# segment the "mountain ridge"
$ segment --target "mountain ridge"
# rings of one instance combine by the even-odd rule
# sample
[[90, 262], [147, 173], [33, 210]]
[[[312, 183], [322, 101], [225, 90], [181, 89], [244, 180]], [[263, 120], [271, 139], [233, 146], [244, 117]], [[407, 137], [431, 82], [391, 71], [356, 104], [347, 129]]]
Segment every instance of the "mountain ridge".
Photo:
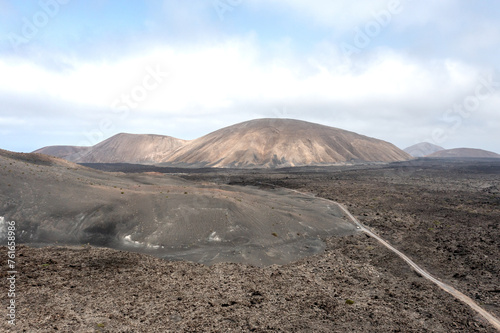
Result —
[[[37, 153], [54, 152], [58, 153], [57, 147], [68, 147], [67, 151], [74, 150], [74, 153], [63, 156], [50, 155], [64, 158], [72, 162], [79, 163], [133, 163], [154, 164], [172, 151], [178, 148], [188, 141], [169, 136], [153, 134], [139, 134], [119, 133], [91, 147], [59, 146], [49, 146], [33, 151]], [[85, 149], [74, 149], [76, 148], [87, 148]]]
[[480, 149], [470, 148], [453, 148], [455, 149], [442, 150], [426, 156], [426, 157], [437, 158], [500, 158], [500, 154], [495, 153], [493, 152]]
[[[292, 119], [262, 118], [239, 123], [219, 129], [194, 140], [183, 140], [167, 136], [148, 134], [132, 134], [120, 133], [91, 147], [74, 147], [62, 149], [58, 146], [45, 147], [35, 152], [53, 152], [70, 161], [78, 163], [127, 163], [156, 164], [179, 167], [266, 168], [363, 162], [391, 162], [412, 159], [410, 155], [388, 142], [341, 129], [324, 125]], [[75, 153], [64, 155], [61, 151], [70, 152], [74, 149]]]

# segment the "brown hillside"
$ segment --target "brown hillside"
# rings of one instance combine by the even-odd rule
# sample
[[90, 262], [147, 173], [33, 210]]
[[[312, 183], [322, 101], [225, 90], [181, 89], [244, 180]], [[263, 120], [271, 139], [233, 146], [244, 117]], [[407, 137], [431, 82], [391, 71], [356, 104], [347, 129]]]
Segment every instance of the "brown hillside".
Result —
[[390, 143], [336, 128], [297, 120], [285, 119], [260, 119], [241, 123], [218, 130], [188, 143], [161, 162], [173, 165], [189, 165], [219, 167], [268, 167], [330, 164], [334, 163], [374, 161], [387, 162], [407, 160], [412, 157]]
[[79, 163], [155, 163], [169, 155], [173, 151], [183, 145], [186, 141], [168, 136], [145, 134], [146, 135], [120, 133], [92, 147], [87, 151], [66, 157], [70, 160]]
[[452, 149], [439, 151], [429, 155], [426, 157], [445, 158], [500, 158], [500, 155], [493, 152], [488, 151], [479, 149], [465, 148], [455, 148], [457, 149]]

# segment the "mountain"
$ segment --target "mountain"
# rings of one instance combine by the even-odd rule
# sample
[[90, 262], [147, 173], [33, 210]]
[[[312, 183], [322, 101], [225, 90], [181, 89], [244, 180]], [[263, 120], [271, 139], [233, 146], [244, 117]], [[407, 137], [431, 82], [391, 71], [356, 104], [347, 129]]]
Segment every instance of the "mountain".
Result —
[[457, 149], [452, 149], [439, 151], [429, 155], [426, 157], [439, 158], [500, 158], [500, 155], [496, 153], [484, 150], [479, 149], [465, 148], [455, 148]]
[[66, 158], [72, 155], [79, 154], [83, 153], [90, 149], [90, 147], [70, 146], [49, 146], [38, 149], [32, 153], [36, 153], [48, 155], [55, 157], [62, 158]]
[[428, 155], [429, 155], [438, 151], [445, 150], [443, 147], [426, 142], [422, 142], [411, 146], [404, 149], [404, 151], [414, 157], [422, 157]]
[[336, 128], [303, 121], [287, 119], [258, 119], [237, 124], [216, 131], [187, 143], [162, 161], [166, 165], [184, 166], [229, 167], [274, 167], [330, 164], [334, 163], [375, 161], [386, 162], [408, 160], [412, 157], [390, 143]]
[[284, 119], [258, 119], [237, 124], [215, 131], [195, 140], [189, 141], [161, 135], [144, 135], [120, 133], [91, 147], [55, 146], [41, 148], [35, 152], [63, 158], [76, 163], [119, 163], [158, 164], [180, 167], [238, 167], [242, 168], [255, 167], [278, 167], [333, 164], [347, 162], [387, 162], [407, 160], [412, 157], [390, 143], [340, 129], [298, 120]]
[[34, 152], [65, 158], [70, 161], [78, 163], [145, 163], [145, 164], [154, 163], [164, 158], [173, 151], [186, 143], [187, 141], [167, 136], [146, 134], [132, 134], [120, 133], [91, 147], [70, 147], [66, 150], [75, 150], [73, 154], [63, 156], [61, 146], [53, 146], [40, 149]]

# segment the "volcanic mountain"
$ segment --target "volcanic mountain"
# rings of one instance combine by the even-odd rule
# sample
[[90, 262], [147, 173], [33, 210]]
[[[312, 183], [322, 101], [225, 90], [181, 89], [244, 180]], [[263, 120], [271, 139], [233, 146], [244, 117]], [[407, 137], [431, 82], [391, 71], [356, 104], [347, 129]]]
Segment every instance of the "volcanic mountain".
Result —
[[142, 163], [146, 164], [155, 163], [163, 159], [176, 149], [183, 145], [186, 141], [168, 136], [145, 134], [132, 134], [120, 133], [91, 147], [77, 147], [67, 146], [66, 151], [75, 151], [71, 154], [60, 154], [64, 150], [59, 146], [45, 147], [34, 152], [37, 153], [42, 153], [66, 159], [73, 162], [82, 163]]
[[489, 151], [479, 149], [465, 148], [455, 148], [457, 149], [452, 149], [439, 151], [429, 155], [426, 157], [439, 158], [500, 158], [499, 154]]
[[258, 119], [237, 124], [216, 131], [187, 143], [162, 161], [166, 165], [208, 167], [278, 167], [329, 164], [347, 162], [361, 162], [370, 161], [387, 162], [408, 160], [412, 157], [390, 143], [336, 128], [303, 121], [287, 119]]
[[443, 147], [426, 142], [422, 142], [411, 146], [404, 149], [404, 151], [414, 157], [423, 157], [439, 151], [446, 150]]
[[70, 155], [81, 154], [89, 150], [92, 147], [70, 146], [47, 146], [49, 147], [44, 147], [37, 150], [32, 153], [36, 153], [48, 155], [55, 157], [67, 159]]

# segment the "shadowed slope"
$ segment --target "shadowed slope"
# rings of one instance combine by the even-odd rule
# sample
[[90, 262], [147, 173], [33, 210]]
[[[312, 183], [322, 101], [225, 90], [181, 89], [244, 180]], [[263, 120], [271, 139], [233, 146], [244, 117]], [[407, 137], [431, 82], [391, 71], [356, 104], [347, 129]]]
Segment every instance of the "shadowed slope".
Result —
[[107, 173], [90, 169], [59, 159], [39, 154], [22, 154], [0, 151], [0, 240], [5, 237], [5, 221], [16, 221], [16, 240], [20, 243], [47, 243], [78, 244], [87, 243], [121, 249], [140, 251], [174, 259], [184, 259], [207, 263], [222, 261], [244, 262], [260, 265], [285, 263], [321, 250], [325, 246], [318, 236], [353, 234], [356, 228], [343, 218], [344, 214], [336, 207], [330, 206], [318, 199], [292, 195], [279, 191], [264, 191], [253, 188], [224, 185], [202, 185], [171, 176], [152, 174], [133, 174]]

